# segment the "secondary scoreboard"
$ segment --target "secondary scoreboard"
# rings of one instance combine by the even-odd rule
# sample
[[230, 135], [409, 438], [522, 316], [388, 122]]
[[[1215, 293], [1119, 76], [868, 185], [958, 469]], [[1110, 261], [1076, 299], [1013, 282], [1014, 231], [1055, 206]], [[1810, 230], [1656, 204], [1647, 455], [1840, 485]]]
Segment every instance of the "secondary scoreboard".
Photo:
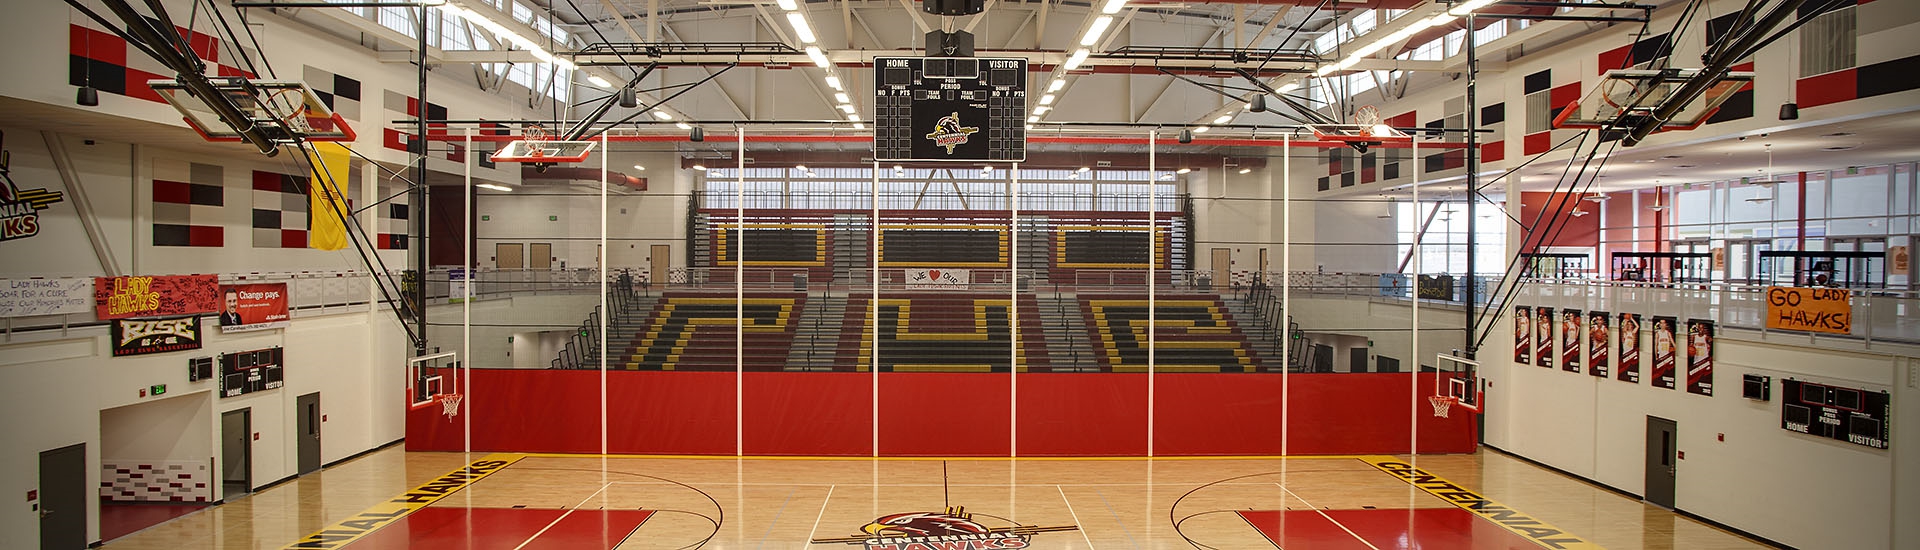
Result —
[[874, 62], [876, 83], [874, 157], [877, 161], [1000, 161], [1017, 162], [1025, 160], [1025, 136], [1027, 61], [1021, 58], [877, 57]]

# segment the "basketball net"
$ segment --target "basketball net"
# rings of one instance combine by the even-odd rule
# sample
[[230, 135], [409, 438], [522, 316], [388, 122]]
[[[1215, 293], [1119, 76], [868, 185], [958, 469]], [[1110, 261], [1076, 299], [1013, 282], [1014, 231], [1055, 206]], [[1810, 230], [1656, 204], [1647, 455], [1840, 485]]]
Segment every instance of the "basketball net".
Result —
[[1429, 397], [1429, 401], [1433, 408], [1433, 416], [1440, 418], [1448, 418], [1453, 402], [1459, 401], [1456, 397], [1441, 395], [1434, 395]]
[[443, 413], [449, 422], [453, 421], [458, 414], [462, 398], [460, 394], [455, 393], [442, 396], [440, 402], [443, 407]]

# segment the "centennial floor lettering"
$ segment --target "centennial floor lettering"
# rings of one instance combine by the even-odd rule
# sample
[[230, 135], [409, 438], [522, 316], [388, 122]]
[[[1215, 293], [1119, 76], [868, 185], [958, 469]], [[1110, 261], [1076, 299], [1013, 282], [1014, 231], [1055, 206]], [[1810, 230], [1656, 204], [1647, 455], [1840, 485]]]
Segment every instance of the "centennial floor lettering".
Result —
[[1440, 498], [1489, 520], [1512, 532], [1546, 547], [1556, 549], [1599, 549], [1599, 546], [1477, 494], [1430, 473], [1389, 457], [1373, 457], [1364, 459], [1374, 466]]
[[508, 454], [491, 454], [460, 469], [439, 477], [391, 499], [387, 500], [287, 545], [283, 549], [315, 549], [338, 548], [361, 538], [386, 525], [428, 505], [518, 461], [524, 455]]

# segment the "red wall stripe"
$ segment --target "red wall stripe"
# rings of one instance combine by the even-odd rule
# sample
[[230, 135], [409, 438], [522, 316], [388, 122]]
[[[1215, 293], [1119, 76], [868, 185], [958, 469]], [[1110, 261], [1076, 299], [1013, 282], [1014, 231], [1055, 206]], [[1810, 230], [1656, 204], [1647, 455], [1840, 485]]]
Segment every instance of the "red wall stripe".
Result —
[[1523, 154], [1528, 155], [1534, 155], [1546, 152], [1552, 148], [1552, 135], [1550, 131], [1548, 132], [1540, 132], [1526, 135], [1523, 139]]
[[1856, 69], [1852, 68], [1796, 80], [1796, 100], [1802, 108], [1812, 107], [1848, 101], [1857, 98], [1857, 84]]

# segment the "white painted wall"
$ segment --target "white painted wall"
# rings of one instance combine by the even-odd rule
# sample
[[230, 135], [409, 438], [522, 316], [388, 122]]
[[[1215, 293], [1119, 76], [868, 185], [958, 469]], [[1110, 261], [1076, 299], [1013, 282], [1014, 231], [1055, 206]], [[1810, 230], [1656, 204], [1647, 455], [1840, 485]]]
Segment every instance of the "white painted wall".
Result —
[[[322, 460], [329, 463], [404, 437], [403, 408], [396, 400], [403, 380], [397, 361], [405, 355], [404, 338], [385, 311], [296, 318], [290, 328], [230, 335], [209, 331], [202, 350], [112, 359], [106, 326], [16, 334], [0, 345], [0, 415], [29, 421], [10, 422], [0, 456], [0, 490], [17, 495], [37, 488], [38, 452], [82, 442], [88, 444], [88, 487], [98, 487], [98, 466], [103, 454], [163, 452], [191, 457], [221, 457], [221, 450], [211, 435], [217, 430], [219, 414], [241, 408], [251, 408], [254, 428], [260, 435], [253, 448], [253, 481], [258, 487], [295, 474], [297, 470], [295, 396], [317, 391], [322, 393], [322, 412], [330, 417], [323, 426]], [[185, 364], [189, 358], [275, 347], [286, 348], [285, 386], [236, 398], [215, 398], [210, 406], [190, 404], [218, 388], [218, 380], [188, 382]], [[178, 424], [177, 412], [169, 412], [157, 426], [149, 416], [150, 408], [118, 409], [142, 403], [178, 402], [193, 409], [198, 425], [184, 428], [180, 438], [127, 439], [123, 430], [148, 430]], [[32, 547], [38, 531], [38, 517], [23, 505], [0, 510], [0, 536], [6, 546]], [[169, 399], [141, 397], [140, 391], [157, 384], [167, 384]], [[97, 540], [97, 510], [89, 506], [89, 540]], [[122, 422], [125, 415], [138, 415], [139, 421]]]
[[[1920, 433], [1914, 426], [1916, 411], [1905, 403], [1920, 396], [1914, 387], [1912, 349], [1876, 345], [1874, 351], [1839, 349], [1845, 344], [1817, 347], [1764, 341], [1757, 332], [1725, 329], [1716, 341], [1715, 380], [1718, 389], [1712, 397], [1650, 386], [1643, 364], [1643, 384], [1633, 384], [1511, 362], [1512, 331], [1504, 318], [1482, 358], [1489, 381], [1486, 443], [1636, 495], [1644, 491], [1645, 417], [1657, 416], [1678, 422], [1679, 449], [1686, 454], [1677, 474], [1676, 507], [1797, 548], [1910, 548], [1920, 541], [1908, 524], [1920, 489], [1914, 486], [1909, 447]], [[1779, 382], [1789, 377], [1864, 389], [1892, 391], [1894, 406], [1892, 450], [1880, 450], [1785, 431], [1780, 428]], [[1773, 377], [1775, 400], [1762, 402], [1741, 398], [1738, 384], [1743, 373]]]
[[213, 409], [213, 393], [198, 387], [189, 393], [175, 394], [171, 385], [165, 397], [153, 398], [125, 406], [101, 410], [99, 414], [100, 438], [99, 459], [104, 462], [153, 461], [204, 461], [211, 457], [206, 452], [214, 441], [212, 426], [206, 421]]

